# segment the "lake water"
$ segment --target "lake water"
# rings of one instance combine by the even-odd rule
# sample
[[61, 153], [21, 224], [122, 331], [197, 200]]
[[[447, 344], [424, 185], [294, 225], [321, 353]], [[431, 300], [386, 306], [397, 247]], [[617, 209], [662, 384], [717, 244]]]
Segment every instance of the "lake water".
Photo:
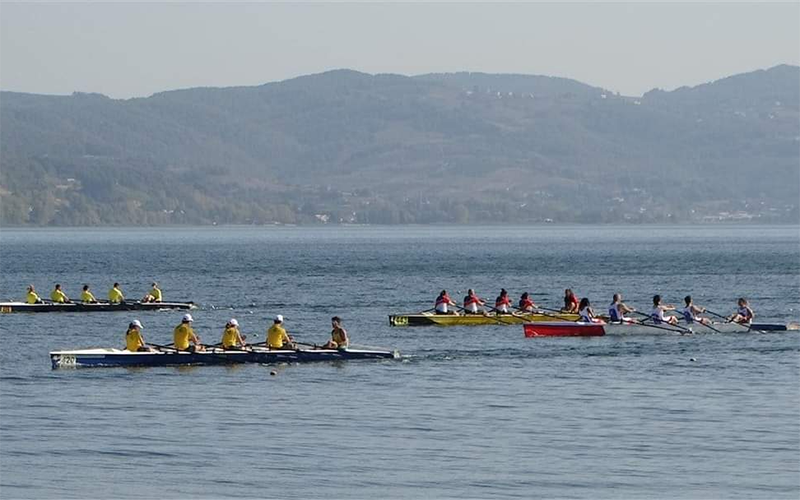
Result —
[[225, 320], [236, 316], [246, 334], [261, 340], [273, 314], [284, 314], [288, 331], [303, 341], [322, 342], [329, 336], [329, 317], [340, 314], [355, 344], [400, 348], [403, 360], [271, 366], [50, 370], [50, 349], [122, 345], [127, 322], [140, 318], [147, 341], [167, 344], [182, 312], [4, 315], [0, 317], [0, 489], [1, 497], [117, 498], [256, 497], [319, 498], [537, 498], [799, 498], [800, 487], [800, 333], [692, 335], [637, 335], [584, 338], [525, 339], [520, 326], [441, 328], [391, 328], [387, 314], [428, 309], [442, 287], [460, 298], [469, 286], [492, 298], [502, 285], [516, 298], [527, 289], [540, 304], [556, 307], [566, 286], [604, 308], [614, 291], [623, 291], [628, 302], [645, 309], [654, 292], [677, 304], [687, 292], [709, 309], [728, 314], [741, 294], [749, 297], [760, 321], [800, 321], [800, 232], [797, 227], [573, 227], [530, 228], [406, 227], [1, 230], [0, 235], [0, 299], [21, 299], [30, 282], [46, 297], [56, 281], [75, 299], [86, 282], [102, 297], [116, 280], [130, 298], [142, 296], [154, 278], [161, 284], [166, 300], [196, 300], [195, 327], [203, 340], [218, 342]]

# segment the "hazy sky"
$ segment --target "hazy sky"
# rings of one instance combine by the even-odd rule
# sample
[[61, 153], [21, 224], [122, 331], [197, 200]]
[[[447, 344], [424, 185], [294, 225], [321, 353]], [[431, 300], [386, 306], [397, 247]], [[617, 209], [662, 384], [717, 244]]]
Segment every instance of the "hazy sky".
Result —
[[337, 68], [350, 68], [371, 73], [421, 74], [429, 72], [472, 71], [541, 74], [568, 77], [633, 96], [656, 87], [670, 89], [782, 63], [800, 64], [800, 2], [778, 4], [604, 4], [598, 3], [540, 4], [362, 4], [154, 4], [100, 3], [40, 4], [4, 3], [0, 6], [0, 86], [3, 90], [63, 94], [75, 91], [98, 92], [114, 97], [145, 96], [163, 90], [200, 86], [254, 85]]

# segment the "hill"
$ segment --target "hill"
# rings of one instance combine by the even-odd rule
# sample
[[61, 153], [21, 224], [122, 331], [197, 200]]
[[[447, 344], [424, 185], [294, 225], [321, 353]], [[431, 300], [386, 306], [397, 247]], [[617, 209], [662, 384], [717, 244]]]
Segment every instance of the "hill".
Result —
[[638, 98], [622, 96], [570, 79], [539, 76], [468, 73], [419, 75], [370, 75], [348, 70], [337, 70], [254, 87], [199, 88], [165, 92], [145, 98], [115, 100], [96, 94], [50, 96], [0, 92], [0, 223], [46, 225], [349, 222], [357, 223], [502, 222], [646, 222], [744, 219], [771, 222], [794, 222], [800, 220], [800, 67], [780, 66], [668, 92], [655, 89]]

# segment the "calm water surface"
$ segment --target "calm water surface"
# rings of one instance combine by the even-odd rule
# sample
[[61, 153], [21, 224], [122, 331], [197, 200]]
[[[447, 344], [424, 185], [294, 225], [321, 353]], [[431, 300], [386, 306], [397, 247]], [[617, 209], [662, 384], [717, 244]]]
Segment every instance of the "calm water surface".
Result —
[[161, 283], [166, 299], [197, 301], [196, 330], [204, 340], [218, 342], [225, 320], [236, 316], [244, 332], [262, 341], [271, 315], [284, 314], [289, 332], [307, 342], [326, 340], [330, 316], [340, 314], [356, 344], [400, 348], [404, 360], [272, 366], [51, 370], [47, 351], [63, 348], [122, 345], [126, 324], [136, 317], [144, 323], [146, 340], [168, 343], [181, 312], [5, 315], [0, 319], [0, 497], [118, 498], [241, 497], [336, 498], [538, 498], [799, 498], [800, 489], [800, 336], [796, 333], [697, 335], [635, 335], [584, 339], [524, 339], [521, 327], [390, 328], [386, 315], [429, 308], [441, 287], [460, 297], [469, 286], [492, 298], [503, 285], [516, 297], [527, 289], [539, 303], [556, 307], [566, 286], [603, 307], [617, 290], [642, 309], [656, 292], [675, 304], [688, 292], [711, 309], [728, 314], [738, 296], [747, 295], [761, 320], [800, 321], [800, 232], [797, 227], [505, 228], [352, 228], [73, 229], [0, 231], [0, 299], [21, 299], [29, 282], [45, 296], [57, 281], [75, 298], [85, 282], [100, 296], [117, 280], [130, 297], [143, 296], [153, 278]]

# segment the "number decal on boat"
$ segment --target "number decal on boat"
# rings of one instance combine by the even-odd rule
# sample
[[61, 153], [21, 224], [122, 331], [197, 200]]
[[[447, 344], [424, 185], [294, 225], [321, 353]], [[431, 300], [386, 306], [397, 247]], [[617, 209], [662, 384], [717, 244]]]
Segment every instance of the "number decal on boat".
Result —
[[12, 308], [9, 306], [2, 306], [4, 307], [0, 307], [0, 313], [10, 313], [12, 312]]
[[390, 321], [392, 326], [407, 326], [408, 324], [408, 317], [406, 316], [392, 316]]
[[62, 355], [59, 360], [58, 362], [59, 366], [76, 366], [76, 357], [72, 355]]

